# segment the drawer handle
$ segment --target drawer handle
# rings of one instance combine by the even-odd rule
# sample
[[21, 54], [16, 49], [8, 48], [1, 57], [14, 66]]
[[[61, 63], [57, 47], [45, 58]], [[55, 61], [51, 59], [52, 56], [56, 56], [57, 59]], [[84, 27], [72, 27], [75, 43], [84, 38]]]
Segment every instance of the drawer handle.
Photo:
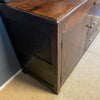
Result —
[[94, 28], [95, 25], [97, 25], [97, 22], [94, 22], [93, 25], [87, 25], [87, 27], [91, 29]]
[[90, 28], [90, 25], [87, 25], [88, 28]]
[[97, 22], [92, 23], [95, 25], [97, 25]]
[[93, 39], [89, 39], [90, 43], [92, 40]]
[[93, 27], [93, 25], [90, 25], [91, 30]]
[[92, 25], [87, 25], [87, 27], [92, 29], [94, 26]]
[[92, 41], [94, 37], [93, 36], [89, 39], [90, 43]]

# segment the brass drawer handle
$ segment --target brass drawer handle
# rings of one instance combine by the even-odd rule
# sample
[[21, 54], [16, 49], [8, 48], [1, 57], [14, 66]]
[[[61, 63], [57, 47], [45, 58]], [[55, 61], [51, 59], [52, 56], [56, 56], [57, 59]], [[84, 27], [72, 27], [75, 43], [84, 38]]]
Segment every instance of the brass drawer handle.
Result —
[[90, 43], [92, 41], [94, 37], [93, 36], [89, 39]]
[[87, 27], [91, 29], [94, 28], [95, 25], [97, 25], [97, 22], [94, 22], [93, 25], [87, 25]]
[[93, 39], [89, 39], [90, 43], [92, 40]]
[[93, 25], [90, 25], [91, 30], [93, 27]]
[[97, 22], [92, 23], [95, 25], [97, 25]]
[[87, 25], [88, 28], [90, 28], [90, 25]]
[[94, 26], [92, 25], [87, 25], [87, 27], [92, 29]]

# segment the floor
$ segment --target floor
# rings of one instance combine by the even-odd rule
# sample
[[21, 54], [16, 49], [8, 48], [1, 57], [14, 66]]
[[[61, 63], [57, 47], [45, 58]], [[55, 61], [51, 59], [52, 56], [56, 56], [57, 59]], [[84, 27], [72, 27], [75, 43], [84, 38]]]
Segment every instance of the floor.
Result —
[[100, 100], [100, 32], [92, 44], [89, 48], [88, 50], [77, 65], [73, 72], [72, 73], [66, 81], [62, 88], [61, 89], [61, 93], [60, 91], [59, 95], [55, 95], [50, 89], [46, 87], [30, 76], [26, 75], [22, 73], [15, 78], [9, 85], [0, 92], [0, 100]]

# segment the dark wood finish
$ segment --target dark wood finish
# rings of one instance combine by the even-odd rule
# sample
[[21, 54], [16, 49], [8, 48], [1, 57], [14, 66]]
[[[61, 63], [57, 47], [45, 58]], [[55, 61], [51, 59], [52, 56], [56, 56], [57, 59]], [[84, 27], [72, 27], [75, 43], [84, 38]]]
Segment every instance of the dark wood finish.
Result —
[[94, 6], [94, 9], [92, 14], [91, 15], [91, 21], [90, 26], [93, 26], [89, 28], [87, 35], [87, 38], [86, 41], [87, 39], [86, 44], [86, 49], [87, 49], [94, 39], [99, 31], [100, 31], [100, 5], [99, 7], [100, 2], [100, 0], [98, 4], [97, 2]]
[[65, 81], [67, 77], [68, 77], [72, 70], [75, 66], [78, 61], [83, 53], [84, 53], [85, 43], [86, 39], [87, 27], [86, 28], [87, 23], [86, 25], [87, 19], [86, 21], [84, 20], [86, 22], [83, 22], [77, 26], [69, 35], [67, 32], [63, 33], [63, 40], [62, 55], [62, 83], [61, 83], [62, 85]]
[[71, 9], [75, 6], [85, 0], [15, 0], [13, 3], [13, 1], [7, 4], [8, 5], [12, 7], [17, 8], [21, 10], [25, 10], [24, 11], [29, 13], [29, 12], [36, 15], [40, 15], [48, 17], [56, 20], [61, 16]]
[[87, 49], [91, 42], [90, 41], [90, 40], [92, 36], [92, 41], [96, 35], [99, 32], [94, 32], [98, 29], [99, 25], [99, 19], [100, 18], [96, 19], [97, 14], [100, 17], [99, 13], [100, 11], [99, 3], [94, 0], [15, 0], [5, 4], [3, 3], [0, 4], [0, 11], [5, 20], [5, 25], [6, 23], [7, 28], [18, 58], [22, 68], [25, 68], [27, 72], [34, 76], [43, 83], [52, 89], [55, 93], [59, 93], [61, 87], [64, 83], [66, 79], [70, 74], [73, 70], [75, 66], [78, 62]]

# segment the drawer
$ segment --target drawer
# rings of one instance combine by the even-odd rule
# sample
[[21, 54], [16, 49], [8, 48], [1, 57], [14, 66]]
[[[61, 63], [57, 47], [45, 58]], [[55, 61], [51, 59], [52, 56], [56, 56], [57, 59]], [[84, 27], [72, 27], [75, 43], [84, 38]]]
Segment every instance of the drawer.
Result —
[[85, 49], [87, 49], [94, 39], [99, 32], [100, 30], [100, 24], [98, 25], [97, 26], [93, 31], [92, 31], [90, 36], [88, 38], [87, 36], [86, 45]]
[[88, 38], [90, 36], [92, 32], [96, 27], [99, 23], [100, 21], [100, 6], [97, 5], [99, 4], [96, 4], [92, 7], [94, 8], [93, 11], [90, 16], [91, 16], [91, 20], [90, 25], [88, 25], [89, 30], [88, 31]]

